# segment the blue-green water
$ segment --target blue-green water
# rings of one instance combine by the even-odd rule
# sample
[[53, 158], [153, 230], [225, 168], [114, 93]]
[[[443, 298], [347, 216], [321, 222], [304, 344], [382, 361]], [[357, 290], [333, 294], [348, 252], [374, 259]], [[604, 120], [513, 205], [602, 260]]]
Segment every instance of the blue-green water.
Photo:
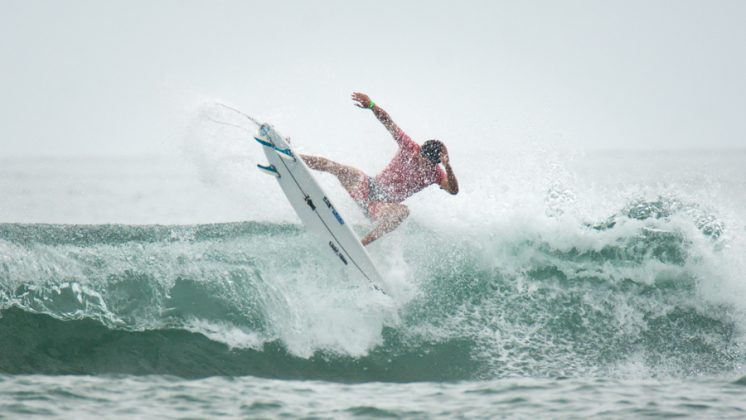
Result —
[[449, 382], [424, 382], [397, 384], [376, 382], [357, 384], [311, 381], [273, 380], [250, 377], [223, 376], [194, 380], [165, 376], [0, 376], [0, 409], [10, 417], [49, 416], [84, 418], [127, 418], [138, 417], [161, 418], [213, 418], [217, 417], [260, 418], [580, 418], [596, 417], [607, 418], [678, 417], [709, 418], [742, 418], [746, 413], [743, 401], [746, 379], [732, 380], [721, 378], [699, 378], [695, 381], [643, 379], [629, 380], [594, 378], [545, 379], [539, 378], [514, 378], [483, 381]]
[[[695, 180], [695, 188], [661, 187], [648, 175], [642, 184], [650, 190], [619, 194], [616, 201], [597, 206], [583, 203], [583, 196], [603, 197], [595, 184], [544, 188], [539, 210], [530, 196], [526, 207], [505, 190], [516, 209], [492, 208], [471, 213], [495, 215], [479, 224], [465, 212], [460, 224], [430, 223], [426, 206], [398, 231], [369, 248], [394, 293], [388, 298], [340, 269], [293, 220], [184, 224], [71, 224], [69, 216], [55, 217], [55, 207], [27, 212], [41, 192], [8, 194], [17, 204], [4, 203], [4, 223], [0, 225], [0, 413], [14, 418], [33, 414], [67, 417], [220, 417], [530, 417], [645, 416], [742, 417], [746, 353], [746, 294], [742, 213], [702, 192], [714, 188], [710, 180]], [[114, 204], [100, 215], [73, 209], [66, 215], [116, 220], [123, 212]], [[726, 186], [724, 195], [743, 192], [741, 182]], [[144, 201], [163, 211], [155, 198], [145, 195]], [[38, 223], [41, 214], [58, 224]], [[127, 194], [110, 202], [133, 200]], [[603, 185], [617, 189], [616, 180]], [[467, 191], [463, 199], [475, 203]]]

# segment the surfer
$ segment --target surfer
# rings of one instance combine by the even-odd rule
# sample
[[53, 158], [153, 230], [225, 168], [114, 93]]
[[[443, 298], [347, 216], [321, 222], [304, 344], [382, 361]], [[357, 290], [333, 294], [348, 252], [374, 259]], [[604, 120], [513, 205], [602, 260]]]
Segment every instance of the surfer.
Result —
[[[401, 203], [408, 197], [432, 184], [437, 184], [442, 189], [454, 195], [458, 193], [458, 182], [450, 165], [447, 147], [440, 140], [429, 140], [420, 145], [415, 142], [395, 124], [387, 112], [373, 102], [367, 94], [355, 92], [351, 97], [358, 107], [370, 110], [391, 134], [400, 149], [385, 169], [375, 177], [368, 176], [362, 171], [356, 168], [338, 163], [323, 157], [304, 155], [300, 155], [311, 169], [327, 172], [335, 175], [349, 194], [363, 210], [367, 217], [377, 223], [370, 233], [361, 239], [362, 244], [366, 245], [397, 228], [409, 214], [408, 207]], [[445, 170], [438, 165], [442, 163]]]

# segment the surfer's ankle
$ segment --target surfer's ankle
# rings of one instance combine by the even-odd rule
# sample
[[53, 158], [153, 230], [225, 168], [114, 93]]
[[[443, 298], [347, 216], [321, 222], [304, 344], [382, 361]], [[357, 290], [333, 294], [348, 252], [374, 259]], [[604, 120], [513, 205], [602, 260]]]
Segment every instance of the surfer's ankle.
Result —
[[316, 170], [321, 170], [323, 171], [327, 169], [328, 165], [328, 161], [321, 157], [306, 155], [301, 155], [301, 157], [310, 168]]

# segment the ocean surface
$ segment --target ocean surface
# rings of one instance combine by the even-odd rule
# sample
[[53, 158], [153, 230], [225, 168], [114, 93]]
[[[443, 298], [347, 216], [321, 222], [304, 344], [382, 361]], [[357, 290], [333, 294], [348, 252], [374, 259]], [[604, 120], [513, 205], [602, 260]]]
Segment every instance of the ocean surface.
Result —
[[[744, 418], [746, 411], [746, 151], [617, 151], [566, 153], [528, 146], [494, 157], [452, 155], [462, 191], [455, 198], [432, 189], [410, 199], [411, 217], [400, 229], [368, 247], [393, 293], [387, 297], [343, 271], [301, 226], [271, 179], [253, 170], [261, 152], [248, 145], [244, 149], [188, 150], [168, 158], [0, 158], [0, 417], [127, 418], [206, 418], [222, 416], [253, 418], [501, 418], [645, 417]], [[333, 178], [319, 176], [340, 209], [360, 233], [370, 227]]]

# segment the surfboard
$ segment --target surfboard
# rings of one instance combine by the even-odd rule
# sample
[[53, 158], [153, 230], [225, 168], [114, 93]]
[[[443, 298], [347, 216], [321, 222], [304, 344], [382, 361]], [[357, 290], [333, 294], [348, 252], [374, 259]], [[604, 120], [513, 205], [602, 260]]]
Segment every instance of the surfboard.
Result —
[[306, 228], [320, 239], [319, 244], [329, 252], [333, 259], [350, 271], [363, 277], [375, 288], [386, 294], [385, 284], [368, 253], [350, 226], [335, 207], [328, 195], [321, 187], [303, 160], [292, 149], [286, 140], [270, 124], [261, 124], [255, 140], [262, 146], [269, 165], [256, 165], [259, 170], [275, 177], [285, 195]]

